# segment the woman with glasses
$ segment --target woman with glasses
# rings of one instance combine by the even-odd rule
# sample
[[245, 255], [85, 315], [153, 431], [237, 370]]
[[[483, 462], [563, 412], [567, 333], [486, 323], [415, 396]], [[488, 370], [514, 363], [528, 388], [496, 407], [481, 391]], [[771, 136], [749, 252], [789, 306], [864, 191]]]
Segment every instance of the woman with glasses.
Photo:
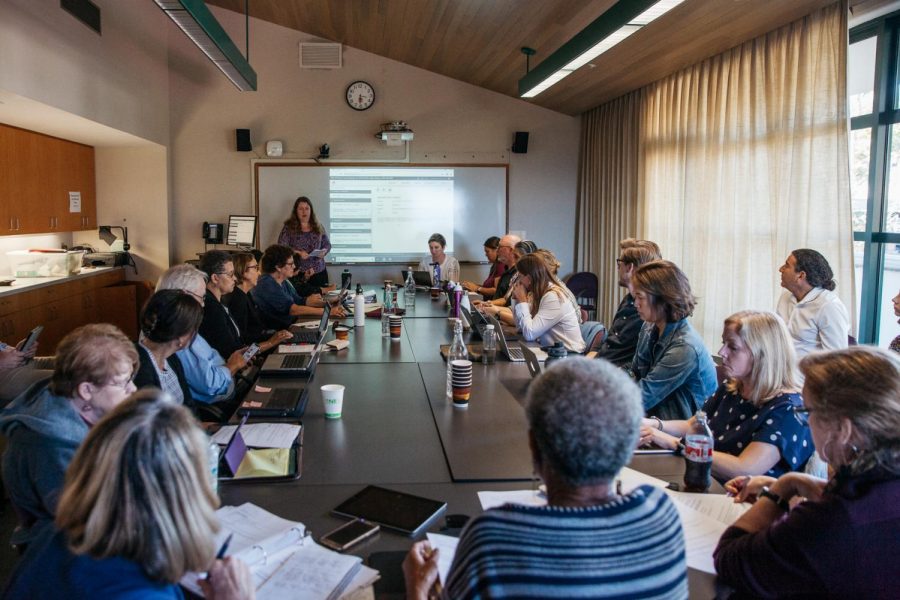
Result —
[[182, 364], [176, 353], [190, 345], [203, 319], [203, 309], [191, 295], [181, 290], [161, 290], [150, 297], [142, 309], [139, 319], [140, 333], [139, 341], [135, 344], [139, 357], [139, 366], [134, 379], [137, 389], [148, 387], [159, 388], [168, 393], [176, 402], [193, 408], [194, 404]]
[[235, 286], [235, 269], [230, 252], [219, 250], [205, 252], [200, 262], [200, 270], [206, 274], [207, 278], [203, 310], [204, 315], [199, 331], [206, 341], [224, 357], [246, 347], [241, 338], [239, 329], [229, 313], [228, 308], [221, 303], [222, 296], [231, 293]]
[[[736, 313], [725, 319], [722, 339], [721, 356], [726, 379], [704, 406], [714, 438], [712, 473], [721, 483], [737, 476], [766, 474], [777, 477], [784, 473], [803, 469], [813, 452], [813, 445], [806, 419], [793, 413], [803, 405], [798, 390], [793, 343], [783, 321], [774, 313], [748, 310]], [[661, 420], [657, 418], [644, 419], [641, 430], [641, 443], [676, 450], [694, 422], [693, 416], [690, 420]]]
[[292, 334], [286, 330], [274, 330], [265, 328], [258, 308], [252, 298], [250, 291], [255, 288], [260, 275], [258, 262], [252, 253], [239, 253], [232, 255], [236, 284], [232, 292], [222, 297], [222, 301], [229, 311], [240, 332], [241, 339], [245, 344], [258, 343], [261, 353], [266, 352], [280, 343], [292, 338]]
[[820, 457], [830, 464], [834, 474], [828, 481], [800, 473], [787, 473], [776, 479], [764, 476], [736, 478], [726, 484], [726, 490], [735, 495], [737, 501], [754, 503], [723, 535], [714, 554], [716, 571], [721, 579], [738, 590], [742, 597], [896, 598], [900, 584], [897, 556], [900, 552], [900, 358], [890, 351], [867, 346], [855, 346], [840, 350], [810, 354], [799, 363], [804, 379], [803, 394], [812, 436]]
[[123, 599], [179, 599], [185, 597], [177, 582], [188, 572], [206, 571], [209, 576], [199, 582], [206, 598], [225, 600], [251, 599], [255, 597], [253, 577], [245, 563], [232, 557], [216, 559], [218, 524], [215, 510], [220, 502], [212, 488], [207, 457], [207, 439], [187, 410], [156, 390], [144, 390], [125, 402], [94, 427], [72, 460], [59, 503], [55, 526], [37, 538], [12, 576], [4, 595], [10, 598]]
[[0, 415], [0, 432], [9, 440], [2, 462], [3, 482], [20, 521], [10, 542], [14, 545], [23, 546], [29, 543], [45, 528], [52, 524], [66, 469], [79, 446], [91, 427], [135, 390], [132, 378], [138, 363], [138, 355], [131, 341], [115, 326], [108, 324], [91, 324], [76, 328], [57, 345], [55, 367], [50, 381], [36, 384], [12, 402]]

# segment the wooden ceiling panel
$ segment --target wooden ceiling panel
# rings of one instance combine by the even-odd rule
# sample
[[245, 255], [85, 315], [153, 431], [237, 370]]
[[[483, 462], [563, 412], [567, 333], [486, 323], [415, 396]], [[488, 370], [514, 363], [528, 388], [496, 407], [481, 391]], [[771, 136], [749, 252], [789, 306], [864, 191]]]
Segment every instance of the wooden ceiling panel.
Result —
[[[525, 73], [525, 58], [519, 50], [524, 45], [538, 50], [531, 60], [533, 68], [609, 8], [616, 0], [253, 0], [249, 3], [251, 16], [412, 65], [516, 98], [519, 80]], [[686, 0], [683, 4], [592, 62], [529, 102], [574, 116], [681, 69], [802, 17], [836, 0]], [[244, 0], [208, 0], [211, 4], [243, 14]]]

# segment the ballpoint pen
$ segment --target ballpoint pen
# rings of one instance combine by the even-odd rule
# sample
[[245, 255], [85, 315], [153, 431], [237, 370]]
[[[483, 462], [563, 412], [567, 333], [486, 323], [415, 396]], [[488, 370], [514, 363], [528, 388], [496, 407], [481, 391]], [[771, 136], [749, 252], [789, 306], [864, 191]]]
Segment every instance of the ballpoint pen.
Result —
[[[215, 560], [220, 560], [224, 558], [228, 549], [231, 539], [232, 541], [233, 533], [230, 533], [225, 540], [216, 555]], [[207, 572], [206, 578], [207, 582], [211, 580], [211, 574]]]

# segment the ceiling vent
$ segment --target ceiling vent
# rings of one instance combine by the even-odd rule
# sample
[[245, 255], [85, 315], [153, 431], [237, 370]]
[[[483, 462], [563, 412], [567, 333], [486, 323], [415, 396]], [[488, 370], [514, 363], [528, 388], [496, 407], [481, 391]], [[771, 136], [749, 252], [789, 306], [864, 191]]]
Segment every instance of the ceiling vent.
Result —
[[342, 67], [342, 47], [341, 43], [299, 42], [299, 57], [300, 67], [306, 69], [337, 69]]

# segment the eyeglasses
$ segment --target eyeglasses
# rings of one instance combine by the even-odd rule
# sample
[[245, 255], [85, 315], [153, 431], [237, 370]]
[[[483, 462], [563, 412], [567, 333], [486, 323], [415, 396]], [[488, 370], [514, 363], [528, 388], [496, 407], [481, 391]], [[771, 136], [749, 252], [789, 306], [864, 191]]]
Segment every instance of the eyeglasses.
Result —
[[231, 278], [234, 278], [236, 272], [232, 271], [230, 272], [223, 272], [215, 273], [218, 275]]
[[619, 265], [625, 264], [625, 262], [623, 259], [619, 258], [618, 258], [614, 260], [616, 264]]
[[245, 269], [245, 271], [256, 270], [258, 271], [259, 269], [259, 265], [257, 264], [253, 264], [255, 265], [248, 265]]
[[121, 381], [110, 381], [103, 384], [99, 387], [116, 387], [127, 391], [129, 387], [133, 382], [134, 372], [128, 376], [128, 378]]

